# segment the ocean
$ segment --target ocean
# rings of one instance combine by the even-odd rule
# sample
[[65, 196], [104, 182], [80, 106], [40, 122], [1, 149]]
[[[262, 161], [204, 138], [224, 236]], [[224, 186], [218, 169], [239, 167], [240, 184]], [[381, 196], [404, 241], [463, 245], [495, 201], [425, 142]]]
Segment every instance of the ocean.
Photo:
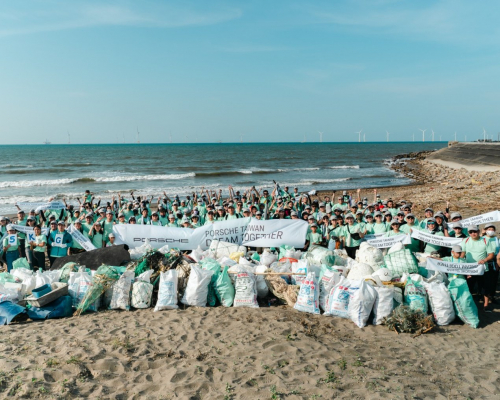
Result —
[[388, 168], [389, 160], [395, 155], [416, 151], [439, 149], [447, 146], [446, 142], [396, 142], [392, 143], [285, 143], [186, 144], [23, 145], [0, 146], [0, 215], [14, 213], [16, 202], [46, 201], [52, 197], [59, 199], [66, 198], [69, 203], [77, 204], [76, 197], [81, 197], [86, 189], [108, 202], [117, 191], [128, 195], [132, 189], [139, 195], [158, 196], [165, 190], [170, 197], [176, 194], [183, 196], [203, 188], [227, 194], [229, 184], [236, 190], [244, 190], [254, 185], [258, 188], [272, 189], [274, 180], [282, 186], [289, 186], [291, 193], [296, 186], [302, 192], [314, 189], [335, 190], [404, 185], [411, 182]]

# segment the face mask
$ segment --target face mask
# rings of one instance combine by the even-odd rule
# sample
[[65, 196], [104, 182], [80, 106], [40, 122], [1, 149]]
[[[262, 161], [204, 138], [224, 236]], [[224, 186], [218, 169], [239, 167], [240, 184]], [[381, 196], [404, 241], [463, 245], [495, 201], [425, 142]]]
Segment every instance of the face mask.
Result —
[[492, 237], [494, 236], [496, 232], [494, 231], [486, 231], [487, 236]]

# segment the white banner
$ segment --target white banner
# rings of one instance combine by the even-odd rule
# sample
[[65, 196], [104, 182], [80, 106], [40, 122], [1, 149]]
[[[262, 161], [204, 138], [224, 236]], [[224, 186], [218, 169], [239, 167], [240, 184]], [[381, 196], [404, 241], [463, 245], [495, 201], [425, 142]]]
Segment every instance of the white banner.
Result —
[[450, 248], [461, 243], [463, 239], [459, 238], [447, 237], [441, 236], [437, 236], [420, 230], [412, 229], [411, 237], [433, 245]]
[[[33, 235], [34, 233], [34, 228], [27, 226], [12, 224], [12, 225], [14, 228], [16, 230], [27, 235]], [[47, 235], [49, 231], [49, 228], [42, 228], [41, 230], [42, 234]]]
[[374, 239], [367, 240], [367, 243], [374, 247], [379, 248], [388, 248], [398, 243], [409, 244], [411, 244], [411, 237], [406, 234], [402, 234], [400, 235], [388, 237], [382, 237]]
[[18, 206], [22, 209], [34, 209], [37, 213], [42, 210], [56, 210], [65, 209], [66, 207], [64, 203], [60, 201], [53, 201], [51, 202], [25, 202], [17, 203]]
[[383, 233], [372, 234], [368, 234], [364, 236], [364, 239], [368, 241], [371, 240], [378, 239], [384, 237], [385, 237], [386, 233], [387, 232], [383, 232]]
[[215, 239], [241, 245], [245, 245], [257, 247], [264, 246], [276, 247], [285, 244], [295, 247], [302, 248], [305, 243], [305, 238], [307, 231], [307, 222], [299, 220], [258, 220], [250, 218], [241, 218], [218, 222], [194, 229], [177, 228], [147, 225], [125, 224], [113, 225], [113, 231], [117, 244], [127, 244], [131, 249], [140, 246], [148, 239], [153, 248], [159, 248], [167, 244], [171, 247], [176, 247], [182, 250], [193, 250], [199, 246], [204, 250], [209, 248], [211, 241]]
[[261, 220], [253, 219], [246, 228], [242, 244], [246, 246], [259, 247], [278, 247], [285, 244], [297, 248], [303, 248], [305, 243], [305, 238], [307, 234], [308, 224], [301, 220]]
[[[496, 222], [500, 221], [500, 211], [494, 211], [472, 217], [465, 219], [460, 221], [463, 227], [466, 228], [472, 225], [479, 225], [487, 223]], [[452, 222], [448, 224], [450, 227], [454, 226]]]
[[426, 267], [429, 270], [433, 270], [452, 274], [469, 275], [484, 275], [485, 266], [484, 264], [472, 263], [459, 263], [447, 262], [435, 259], [428, 257]]
[[68, 234], [69, 232], [73, 239], [77, 242], [87, 251], [95, 250], [96, 248], [91, 241], [80, 232], [74, 225], [70, 225], [67, 230]]

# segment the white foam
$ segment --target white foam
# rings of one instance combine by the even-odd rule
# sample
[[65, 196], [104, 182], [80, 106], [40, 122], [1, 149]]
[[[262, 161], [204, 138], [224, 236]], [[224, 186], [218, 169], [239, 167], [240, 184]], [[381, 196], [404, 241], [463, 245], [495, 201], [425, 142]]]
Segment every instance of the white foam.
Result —
[[238, 172], [242, 173], [243, 174], [251, 174], [254, 172], [251, 170], [239, 170]]
[[50, 186], [53, 186], [69, 184], [74, 182], [78, 179], [74, 178], [66, 178], [64, 179], [46, 180], [12, 181], [6, 181], [0, 182], [0, 188], [17, 187], [21, 188], [22, 187]]
[[153, 175], [124, 175], [112, 177], [105, 177], [91, 178], [98, 182], [122, 182], [142, 180], [175, 180], [188, 178], [195, 177], [195, 173], [188, 173], [184, 174], [175, 174]]
[[327, 167], [330, 169], [358, 169], [360, 168], [359, 165], [343, 165], [341, 166], [337, 166]]

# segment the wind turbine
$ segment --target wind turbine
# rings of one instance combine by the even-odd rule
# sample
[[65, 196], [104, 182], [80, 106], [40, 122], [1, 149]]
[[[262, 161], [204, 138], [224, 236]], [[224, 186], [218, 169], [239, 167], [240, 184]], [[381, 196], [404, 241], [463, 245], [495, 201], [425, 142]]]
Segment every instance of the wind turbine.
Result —
[[435, 134], [433, 130], [432, 131], [432, 142], [434, 142], [434, 138]]
[[390, 134], [387, 130], [386, 132], [386, 141], [389, 142], [389, 138]]
[[365, 143], [366, 141], [366, 135], [364, 132], [363, 137]]
[[455, 141], [457, 141], [457, 133], [455, 130]]
[[70, 135], [69, 130], [67, 134], [68, 136], [68, 144], [71, 144]]
[[483, 126], [483, 136], [484, 136], [483, 140], [485, 143], [486, 139], [486, 132]]
[[318, 132], [320, 136], [320, 143], [324, 142], [323, 141], [323, 132], [318, 131]]
[[354, 133], [358, 133], [359, 137], [358, 141], [361, 142], [361, 134], [362, 130], [358, 131], [360, 132], [356, 132]]
[[423, 142], [425, 142], [425, 131], [428, 129], [421, 130], [423, 129], [419, 129], [421, 132], [422, 130], [423, 138]]
[[137, 143], [139, 144], [140, 143], [139, 134], [140, 134], [137, 126]]
[[465, 134], [464, 142], [467, 142], [467, 137]]
[[415, 142], [415, 137], [413, 132], [413, 142]]

